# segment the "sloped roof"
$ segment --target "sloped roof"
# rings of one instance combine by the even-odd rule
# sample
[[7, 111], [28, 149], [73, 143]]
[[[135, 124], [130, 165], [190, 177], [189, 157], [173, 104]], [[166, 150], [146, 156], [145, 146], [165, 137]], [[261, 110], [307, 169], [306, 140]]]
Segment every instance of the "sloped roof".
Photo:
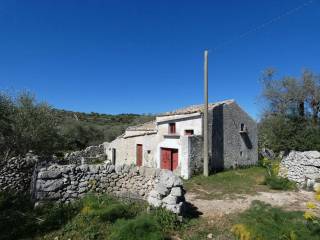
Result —
[[[167, 112], [157, 115], [160, 116], [164, 116], [175, 115], [188, 114], [200, 112], [202, 112], [204, 107], [204, 104], [199, 104], [201, 105], [192, 105], [184, 108], [178, 109], [174, 111]], [[210, 103], [209, 102], [208, 107], [210, 110], [214, 108], [225, 104], [229, 104], [234, 102], [233, 98], [228, 100], [220, 101], [221, 102]]]
[[156, 124], [155, 120], [147, 122], [146, 123], [135, 126], [131, 126], [126, 129], [129, 131], [152, 131], [156, 130]]
[[[125, 130], [130, 131], [139, 131], [138, 135], [137, 136], [143, 134], [140, 132], [145, 132], [145, 134], [149, 134], [156, 133], [157, 129], [156, 126], [156, 121], [154, 120], [152, 121], [146, 122], [146, 123], [134, 126], [130, 126]], [[157, 116], [168, 116], [173, 115], [190, 114], [204, 111], [203, 110], [203, 104], [199, 104], [201, 105], [194, 105], [183, 108], [173, 111], [160, 114]], [[224, 104], [229, 104], [234, 102], [234, 100], [230, 99], [231, 100], [226, 100], [218, 102], [213, 103], [209, 103], [208, 108], [211, 109], [216, 108], [214, 107], [220, 106]], [[129, 136], [136, 136], [136, 133], [132, 135]]]

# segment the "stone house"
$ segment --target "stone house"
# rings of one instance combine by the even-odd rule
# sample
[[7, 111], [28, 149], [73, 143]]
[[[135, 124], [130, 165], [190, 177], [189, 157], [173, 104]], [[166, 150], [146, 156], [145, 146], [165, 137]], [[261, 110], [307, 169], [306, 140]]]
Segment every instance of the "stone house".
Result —
[[[155, 120], [141, 125], [129, 127], [126, 129], [125, 133], [110, 143], [106, 151], [110, 161], [116, 165], [125, 164], [133, 164], [139, 166], [151, 167], [171, 170], [182, 177], [186, 179], [190, 178], [194, 173], [202, 171], [203, 163], [203, 105], [195, 105], [174, 111], [161, 114], [157, 116]], [[209, 113], [208, 117], [209, 125], [209, 165], [211, 171], [218, 171], [239, 166], [253, 165], [257, 163], [258, 159], [257, 138], [257, 123], [243, 110], [238, 106], [234, 100], [228, 100], [209, 104]]]

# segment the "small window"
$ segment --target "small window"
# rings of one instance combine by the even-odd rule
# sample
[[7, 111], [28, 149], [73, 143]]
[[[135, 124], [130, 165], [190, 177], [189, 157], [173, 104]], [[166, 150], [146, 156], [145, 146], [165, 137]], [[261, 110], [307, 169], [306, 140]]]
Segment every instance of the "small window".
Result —
[[174, 123], [169, 123], [169, 134], [175, 134], [176, 132], [176, 124]]
[[194, 130], [190, 129], [186, 130], [185, 131], [185, 135], [194, 135]]
[[241, 123], [240, 128], [240, 132], [243, 133], [247, 132], [247, 129], [244, 123]]

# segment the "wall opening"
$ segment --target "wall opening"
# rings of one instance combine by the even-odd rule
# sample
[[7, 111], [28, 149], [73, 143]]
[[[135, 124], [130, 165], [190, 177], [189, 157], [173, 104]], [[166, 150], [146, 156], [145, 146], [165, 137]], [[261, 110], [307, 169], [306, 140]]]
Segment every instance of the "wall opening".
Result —
[[136, 165], [138, 166], [142, 166], [143, 149], [143, 145], [141, 144], [137, 144], [136, 147]]
[[116, 163], [116, 149], [114, 148], [112, 148], [112, 164], [115, 165]]
[[173, 171], [174, 170], [178, 167], [178, 149], [166, 148], [161, 148], [161, 163], [160, 165], [161, 169], [165, 169]]
[[168, 130], [169, 134], [176, 134], [176, 123], [169, 123], [169, 132]]
[[194, 130], [190, 129], [186, 130], [185, 131], [185, 135], [194, 135]]

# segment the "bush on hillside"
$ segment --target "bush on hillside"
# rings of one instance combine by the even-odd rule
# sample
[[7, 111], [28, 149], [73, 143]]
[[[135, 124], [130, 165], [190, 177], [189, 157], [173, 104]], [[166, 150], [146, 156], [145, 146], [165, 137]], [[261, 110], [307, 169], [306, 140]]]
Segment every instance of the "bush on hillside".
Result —
[[37, 102], [34, 95], [28, 92], [23, 92], [15, 96], [0, 92], [0, 158], [7, 158], [13, 156], [26, 154], [29, 150], [33, 150], [37, 154], [56, 154], [63, 155], [64, 152], [83, 149], [88, 146], [100, 144], [105, 141], [111, 141], [121, 134], [128, 126], [150, 121], [154, 117], [147, 115], [128, 114], [112, 115], [92, 113], [90, 114], [70, 112], [67, 111], [54, 109], [44, 102]]
[[278, 115], [269, 115], [262, 118], [259, 124], [259, 147], [268, 147], [276, 152], [293, 150], [300, 151], [316, 150], [320, 151], [320, 129], [318, 126], [314, 126], [311, 121], [295, 117], [284, 116]]
[[7, 157], [11, 155], [25, 154], [30, 150], [32, 150], [39, 154], [51, 153], [58, 149], [60, 140], [57, 129], [57, 119], [51, 107], [44, 103], [37, 103], [33, 95], [29, 93], [20, 93], [17, 97], [13, 98], [1, 92], [0, 97], [0, 121], [1, 125], [0, 132], [0, 150]]

